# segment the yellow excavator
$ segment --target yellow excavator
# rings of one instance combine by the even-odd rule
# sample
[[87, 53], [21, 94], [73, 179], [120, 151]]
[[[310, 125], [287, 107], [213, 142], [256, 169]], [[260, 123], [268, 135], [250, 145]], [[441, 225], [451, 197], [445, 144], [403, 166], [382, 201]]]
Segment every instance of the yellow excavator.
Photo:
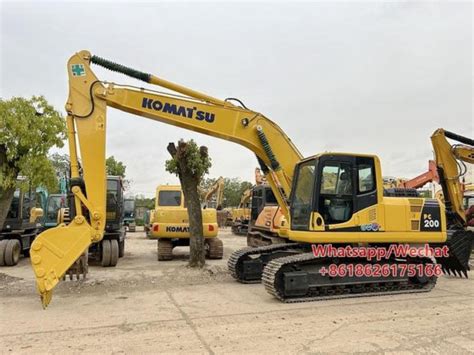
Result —
[[232, 209], [231, 213], [232, 215], [231, 230], [234, 234], [241, 235], [247, 235], [248, 229], [248, 225], [250, 217], [250, 202], [252, 194], [252, 189], [247, 189], [242, 193], [241, 199], [237, 208]]
[[[188, 212], [186, 207], [182, 190], [180, 185], [159, 185], [156, 190], [155, 207], [152, 218], [150, 222], [151, 226], [148, 238], [158, 240], [157, 244], [158, 260], [163, 261], [172, 260], [173, 257], [172, 252], [174, 247], [181, 246], [189, 246], [190, 237]], [[205, 239], [206, 253], [210, 259], [222, 259], [223, 253], [223, 248], [222, 241], [217, 236], [218, 230], [216, 210], [211, 208], [202, 209], [203, 229], [203, 235]]]
[[255, 186], [259, 186], [266, 183], [266, 178], [261, 172], [260, 168], [256, 167], [254, 172], [255, 180], [255, 185], [251, 188], [244, 191], [241, 197], [238, 207], [232, 209], [231, 214], [232, 214], [231, 229], [234, 234], [241, 235], [247, 235], [248, 231], [248, 226], [250, 219], [251, 206], [251, 202], [252, 192]]
[[[250, 189], [245, 191], [242, 197], [238, 208], [233, 211], [233, 216], [232, 230], [235, 234], [247, 236], [247, 245], [255, 247], [286, 242], [287, 238], [283, 238], [279, 236], [279, 229], [285, 226], [286, 222], [273, 192], [260, 168], [255, 168], [255, 185]], [[274, 177], [274, 178], [278, 186], [278, 180]]]
[[[224, 200], [224, 177], [219, 177], [213, 185], [206, 190], [201, 190], [202, 200], [202, 206], [208, 208], [206, 207], [210, 207], [218, 209], [222, 209], [222, 205]], [[216, 199], [212, 200], [212, 198], [214, 195]]]
[[[289, 243], [244, 249], [234, 252], [227, 263], [233, 277], [244, 283], [262, 280], [268, 292], [284, 302], [306, 301], [326, 298], [428, 291], [435, 285], [436, 276], [426, 276], [417, 271], [414, 275], [366, 277], [333, 277], [322, 274], [323, 268], [340, 263], [368, 265], [373, 261], [361, 257], [348, 259], [331, 256], [321, 257], [312, 252], [311, 246], [327, 246], [331, 244], [342, 246], [373, 245], [383, 249], [404, 243], [427, 243], [449, 248], [449, 256], [436, 258], [445, 271], [467, 275], [469, 254], [472, 247], [473, 233], [466, 230], [459, 176], [458, 159], [473, 162], [473, 140], [439, 129], [432, 136], [440, 182], [445, 192], [446, 205], [431, 199], [384, 196], [380, 161], [376, 155], [327, 152], [304, 158], [280, 127], [260, 113], [249, 109], [240, 100], [231, 98], [221, 100], [160, 78], [110, 61], [82, 50], [68, 60], [69, 94], [66, 105], [68, 136], [72, 176], [82, 182], [72, 186], [77, 211], [68, 225], [59, 225], [40, 234], [32, 245], [31, 260], [43, 306], [50, 304], [53, 289], [67, 270], [91, 243], [101, 240], [105, 228], [106, 202], [105, 143], [108, 107], [234, 142], [250, 149], [257, 157], [283, 215], [288, 222], [279, 232]], [[175, 92], [171, 94], [129, 85], [121, 85], [101, 81], [91, 69], [93, 64]], [[385, 258], [379, 262], [400, 267], [411, 265], [421, 266], [418, 270], [433, 263], [432, 259], [422, 256]], [[83, 173], [78, 175], [78, 147], [81, 154]], [[446, 138], [457, 140], [464, 144], [451, 146]]]

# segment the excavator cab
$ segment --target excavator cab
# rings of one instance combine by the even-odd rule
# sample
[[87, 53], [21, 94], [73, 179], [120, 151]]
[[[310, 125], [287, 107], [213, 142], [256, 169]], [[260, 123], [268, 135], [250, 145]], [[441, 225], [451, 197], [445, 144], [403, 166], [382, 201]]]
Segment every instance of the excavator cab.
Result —
[[124, 224], [130, 232], [134, 232], [136, 231], [135, 210], [135, 200], [133, 199], [125, 199], [124, 202], [124, 218], [123, 222]]
[[43, 225], [44, 229], [51, 228], [57, 226], [58, 222], [58, 212], [62, 209], [67, 208], [67, 198], [65, 194], [52, 194], [47, 197], [44, 217], [43, 221]]
[[25, 256], [29, 256], [30, 247], [40, 230], [41, 225], [40, 220], [43, 215], [42, 202], [43, 199], [41, 194], [36, 192], [36, 190], [30, 187], [28, 190], [24, 191], [18, 187], [14, 192], [13, 198], [8, 211], [4, 224], [0, 226], [0, 266], [14, 266], [19, 262], [21, 252]]
[[252, 193], [251, 212], [251, 216], [250, 223], [255, 225], [255, 222], [265, 206], [278, 206], [278, 203], [274, 194], [270, 186], [266, 185], [260, 185], [254, 187]]
[[[318, 226], [343, 223], [349, 221], [355, 213], [370, 206], [377, 204], [376, 166], [374, 157], [331, 154], [305, 159], [295, 167], [295, 177], [292, 192], [290, 209], [292, 230], [311, 230]], [[313, 212], [319, 213], [313, 222], [312, 218]]]

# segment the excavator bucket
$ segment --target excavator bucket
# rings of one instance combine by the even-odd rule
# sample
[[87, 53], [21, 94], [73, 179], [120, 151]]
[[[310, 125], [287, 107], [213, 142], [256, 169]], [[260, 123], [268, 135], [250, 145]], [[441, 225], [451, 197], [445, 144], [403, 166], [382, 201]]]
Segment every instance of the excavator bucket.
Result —
[[449, 249], [449, 256], [437, 258], [437, 263], [441, 265], [443, 272], [450, 275], [462, 277], [464, 275], [467, 279], [468, 275], [466, 271], [470, 270], [469, 264], [469, 260], [472, 250], [474, 238], [474, 232], [467, 230], [460, 230], [453, 233], [448, 234], [448, 239], [446, 243]]
[[52, 297], [52, 290], [58, 283], [72, 265], [79, 259], [80, 266], [83, 262], [81, 257], [91, 243], [91, 227], [85, 223], [81, 224], [72, 223], [67, 226], [63, 225], [47, 230], [39, 235], [32, 244], [30, 251], [30, 258], [35, 275], [37, 284], [37, 288], [41, 297], [43, 308], [46, 308]]

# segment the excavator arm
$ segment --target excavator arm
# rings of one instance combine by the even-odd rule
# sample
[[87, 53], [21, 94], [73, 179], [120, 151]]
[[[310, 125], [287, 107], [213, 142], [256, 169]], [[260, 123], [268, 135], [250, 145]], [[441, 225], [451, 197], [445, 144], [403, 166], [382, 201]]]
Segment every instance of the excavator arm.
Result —
[[[456, 134], [442, 129], [437, 129], [431, 137], [432, 145], [434, 149], [435, 157], [440, 183], [442, 187], [448, 219], [448, 225], [464, 228], [466, 223], [466, 217], [463, 204], [463, 188], [460, 177], [466, 173], [465, 163], [474, 164], [474, 140]], [[454, 140], [460, 143], [452, 145], [448, 142], [447, 138]]]
[[245, 208], [246, 205], [250, 199], [252, 194], [252, 189], [246, 189], [242, 195], [241, 200], [240, 200], [238, 208]]
[[207, 205], [213, 195], [216, 194], [216, 206], [222, 205], [223, 201], [224, 185], [224, 179], [223, 177], [219, 177], [213, 185], [206, 191], [204, 193], [203, 201], [205, 205]]
[[[245, 107], [239, 100], [233, 99], [220, 100], [140, 71], [120, 65], [93, 55], [85, 50], [73, 55], [68, 61], [67, 68], [69, 79], [69, 96], [66, 104], [68, 137], [71, 162], [71, 190], [74, 195], [76, 215], [68, 226], [63, 224], [40, 234], [32, 245], [31, 260], [44, 308], [48, 305], [52, 296], [52, 290], [75, 260], [94, 242], [100, 241], [103, 237], [106, 215], [106, 182], [105, 163], [106, 115], [108, 106], [136, 115], [234, 142], [246, 147], [254, 153], [268, 172], [267, 178], [285, 217], [289, 217], [288, 202], [295, 164], [303, 157], [284, 132], [273, 122], [261, 114]], [[91, 63], [178, 93], [172, 94], [131, 86], [117, 85], [99, 80], [91, 68]], [[82, 177], [79, 173], [79, 151], [81, 156]]]
[[422, 187], [426, 184], [433, 181], [438, 182], [440, 181], [438, 176], [436, 164], [433, 160], [429, 160], [429, 167], [427, 171], [409, 180], [405, 181], [401, 181], [400, 185], [396, 187], [411, 189], [417, 189]]

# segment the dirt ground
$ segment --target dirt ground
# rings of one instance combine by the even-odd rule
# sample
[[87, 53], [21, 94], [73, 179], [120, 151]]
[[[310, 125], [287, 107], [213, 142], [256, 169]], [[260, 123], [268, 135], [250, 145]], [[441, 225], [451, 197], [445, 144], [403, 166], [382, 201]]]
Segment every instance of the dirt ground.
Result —
[[224, 242], [224, 260], [209, 261], [206, 269], [201, 271], [190, 270], [186, 266], [187, 248], [178, 248], [175, 252], [179, 257], [170, 262], [157, 262], [156, 257], [156, 241], [146, 239], [143, 232], [129, 233], [125, 256], [114, 269], [92, 266], [87, 281], [63, 281], [55, 291], [51, 305], [43, 311], [35, 288], [33, 275], [28, 259], [23, 259], [15, 268], [0, 268], [0, 353], [65, 353], [77, 352], [100, 353], [266, 353], [331, 353], [335, 352], [394, 353], [474, 353], [474, 284], [472, 271], [468, 280], [442, 276], [431, 293], [361, 298], [294, 304], [283, 304], [271, 297], [260, 284], [245, 285], [234, 282], [227, 271], [226, 261], [232, 251], [245, 245], [245, 238], [234, 236], [227, 230], [220, 230], [220, 236]]

